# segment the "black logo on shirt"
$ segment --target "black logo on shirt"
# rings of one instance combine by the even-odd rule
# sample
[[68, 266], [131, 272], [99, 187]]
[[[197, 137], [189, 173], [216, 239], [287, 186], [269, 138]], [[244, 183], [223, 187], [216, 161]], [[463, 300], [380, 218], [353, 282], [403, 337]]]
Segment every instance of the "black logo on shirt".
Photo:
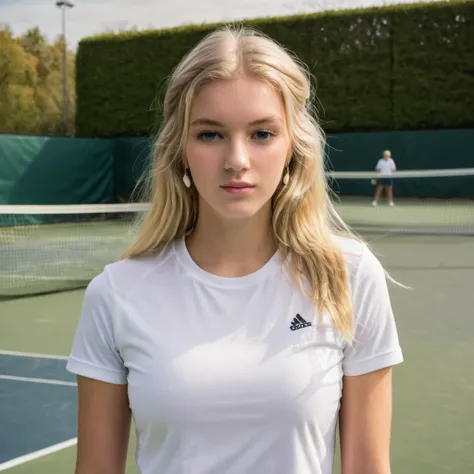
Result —
[[312, 323], [307, 321], [299, 314], [298, 313], [291, 323], [290, 328], [293, 331], [295, 331], [312, 325]]

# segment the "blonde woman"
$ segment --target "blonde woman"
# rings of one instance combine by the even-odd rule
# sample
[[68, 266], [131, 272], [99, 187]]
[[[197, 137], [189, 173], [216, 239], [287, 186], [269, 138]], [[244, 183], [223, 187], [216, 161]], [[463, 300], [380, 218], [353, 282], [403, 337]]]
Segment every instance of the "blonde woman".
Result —
[[164, 123], [156, 142], [150, 194], [151, 209], [145, 217], [140, 235], [121, 261], [109, 265], [88, 286], [68, 368], [78, 375], [79, 412], [76, 474], [124, 474], [130, 425], [133, 418], [138, 439], [136, 461], [141, 474], [331, 474], [337, 425], [339, 420], [343, 474], [388, 474], [391, 421], [391, 366], [403, 362], [383, 268], [368, 247], [347, 234], [329, 199], [323, 165], [323, 135], [309, 111], [311, 101], [309, 76], [303, 67], [275, 42], [250, 30], [225, 28], [210, 34], [185, 57], [171, 76], [164, 103]]

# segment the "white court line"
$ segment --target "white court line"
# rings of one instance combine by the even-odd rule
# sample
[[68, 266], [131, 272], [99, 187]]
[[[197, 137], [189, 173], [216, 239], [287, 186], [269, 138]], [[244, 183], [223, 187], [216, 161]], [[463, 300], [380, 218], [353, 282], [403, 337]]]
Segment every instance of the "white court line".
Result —
[[[73, 446], [77, 443], [77, 438], [73, 438], [71, 439], [51, 446], [13, 459], [9, 461], [0, 464], [0, 471], [3, 471], [53, 453]], [[38, 383], [68, 386], [77, 386], [77, 383], [56, 380], [52, 380], [31, 378], [2, 375], [0, 375], [0, 379]], [[0, 350], [0, 355], [5, 355], [22, 357], [39, 358], [61, 360], [67, 360], [68, 356], [61, 356], [48, 354], [32, 353], [13, 351]]]
[[47, 354], [36, 353], [20, 352], [16, 351], [0, 350], [0, 355], [6, 355], [22, 357], [40, 358], [51, 359], [64, 360], [68, 360], [68, 356], [55, 355]]
[[[77, 282], [78, 278], [69, 277], [63, 276], [49, 276], [31, 275], [17, 274], [7, 273], [2, 275], [2, 279], [12, 279], [16, 280], [20, 279], [24, 281], [30, 281], [28, 280], [34, 281], [38, 280], [43, 281], [58, 281], [73, 282]], [[81, 288], [71, 288], [71, 290], [79, 289]], [[83, 280], [80, 277], [79, 280]]]
[[59, 385], [64, 386], [77, 386], [77, 383], [73, 382], [64, 381], [51, 379], [46, 379], [36, 378], [24, 377], [5, 375], [0, 375], [0, 380], [6, 380], [26, 382], [45, 384]]
[[70, 447], [74, 446], [77, 442], [77, 438], [73, 438], [64, 442], [59, 443], [43, 449], [18, 457], [6, 462], [0, 464], [0, 472], [17, 466], [39, 458]]

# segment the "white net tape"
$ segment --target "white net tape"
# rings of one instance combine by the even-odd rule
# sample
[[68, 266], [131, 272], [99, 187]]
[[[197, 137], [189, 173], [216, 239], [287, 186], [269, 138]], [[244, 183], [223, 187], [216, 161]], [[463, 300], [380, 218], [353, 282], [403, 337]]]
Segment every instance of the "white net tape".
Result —
[[[438, 178], [457, 177], [474, 176], [474, 168], [463, 168], [461, 169], [444, 169], [422, 170], [408, 170], [396, 171], [390, 174], [384, 175], [382, 177], [389, 177], [395, 179], [408, 178], [412, 179], [423, 178]], [[381, 177], [381, 175], [375, 171], [370, 171], [354, 172], [351, 171], [347, 172], [327, 172], [326, 174], [329, 178], [339, 180], [364, 179], [368, 180]]]

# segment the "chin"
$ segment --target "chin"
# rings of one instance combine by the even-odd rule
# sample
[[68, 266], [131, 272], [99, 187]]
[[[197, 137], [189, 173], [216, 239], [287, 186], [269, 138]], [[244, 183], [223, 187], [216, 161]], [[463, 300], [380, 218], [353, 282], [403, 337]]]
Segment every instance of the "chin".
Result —
[[199, 213], [212, 214], [220, 220], [225, 221], [247, 220], [257, 217], [262, 218], [271, 212], [271, 199], [267, 201], [260, 199], [224, 200], [207, 201], [203, 199], [200, 203], [199, 208]]
[[220, 216], [224, 219], [228, 220], [243, 219], [247, 219], [252, 218], [257, 215], [262, 211], [261, 207], [253, 206], [249, 204], [239, 204], [241, 205], [224, 206], [218, 210]]
[[269, 212], [270, 212], [271, 207], [265, 203], [260, 202], [256, 200], [243, 200], [239, 201], [220, 203], [214, 207], [214, 211], [218, 214], [221, 219], [226, 220], [252, 219], [256, 216], [262, 216]]

